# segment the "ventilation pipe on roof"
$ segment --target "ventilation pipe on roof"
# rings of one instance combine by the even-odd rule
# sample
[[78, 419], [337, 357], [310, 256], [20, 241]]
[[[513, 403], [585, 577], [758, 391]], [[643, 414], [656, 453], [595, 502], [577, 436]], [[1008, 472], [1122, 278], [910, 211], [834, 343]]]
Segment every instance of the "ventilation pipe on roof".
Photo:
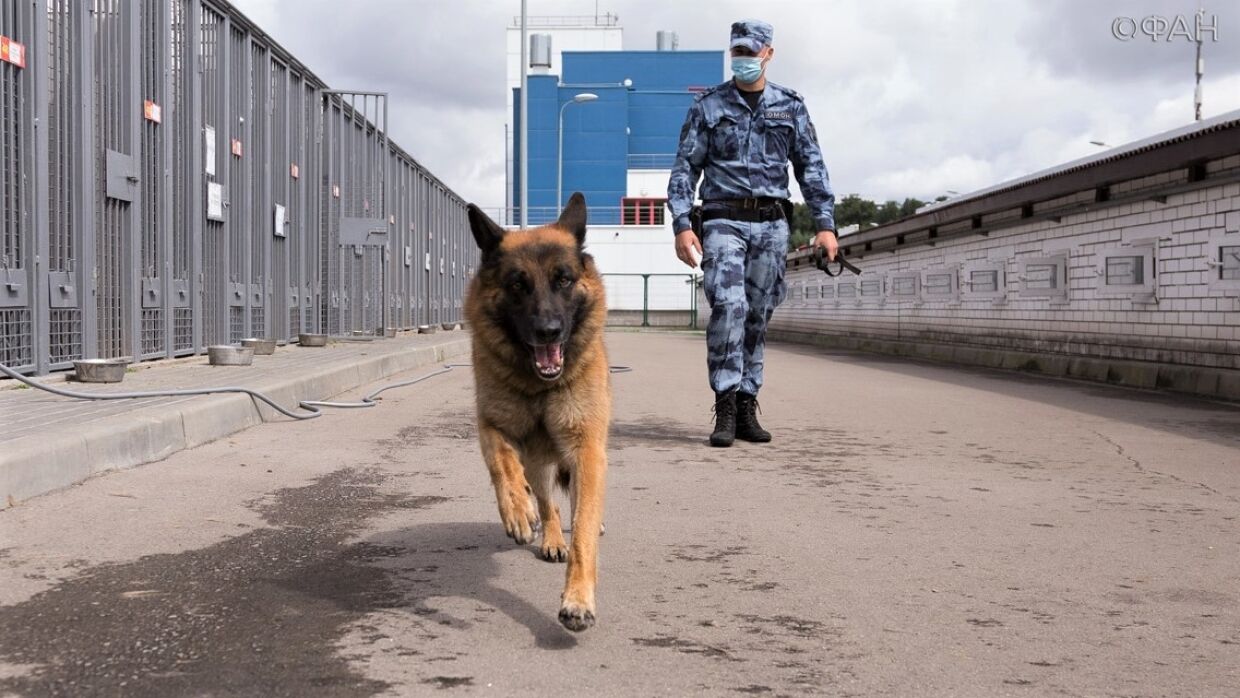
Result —
[[550, 70], [552, 61], [552, 36], [548, 34], [533, 34], [529, 36], [530, 44], [530, 68], [532, 73], [539, 74], [545, 74]]

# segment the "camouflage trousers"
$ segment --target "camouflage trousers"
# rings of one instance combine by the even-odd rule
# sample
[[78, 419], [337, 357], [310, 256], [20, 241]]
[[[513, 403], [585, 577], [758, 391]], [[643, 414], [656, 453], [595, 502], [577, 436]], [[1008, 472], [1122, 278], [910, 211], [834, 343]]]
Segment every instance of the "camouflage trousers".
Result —
[[705, 222], [702, 265], [704, 289], [711, 311], [707, 332], [709, 381], [713, 390], [718, 393], [737, 390], [756, 395], [763, 384], [763, 355], [767, 325], [774, 310], [786, 297], [785, 266], [789, 229], [786, 221], [748, 222], [717, 219]]

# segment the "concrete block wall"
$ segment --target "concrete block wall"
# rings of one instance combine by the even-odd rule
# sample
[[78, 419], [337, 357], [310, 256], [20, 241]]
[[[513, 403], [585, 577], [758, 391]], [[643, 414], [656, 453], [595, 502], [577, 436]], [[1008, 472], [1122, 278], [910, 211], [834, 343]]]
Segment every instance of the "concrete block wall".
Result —
[[[1029, 352], [1122, 362], [1141, 362], [1240, 371], [1240, 285], [1222, 288], [1210, 278], [1219, 274], [1207, 262], [1217, 255], [1217, 240], [1240, 245], [1240, 183], [1230, 181], [1160, 197], [1157, 191], [1188, 182], [1188, 171], [1179, 170], [1112, 185], [1112, 196], [1149, 191], [1151, 197], [1129, 202], [1100, 203], [1083, 212], [1017, 225], [992, 232], [908, 244], [891, 251], [852, 257], [864, 271], [860, 279], [847, 272], [835, 280], [806, 264], [788, 270], [789, 297], [775, 313], [770, 328], [774, 338], [838, 337], [859, 341], [875, 340], [922, 343], [1008, 352]], [[1113, 293], [1103, 282], [1106, 251], [1137, 254], [1140, 248], [1127, 246], [1146, 239], [1152, 242], [1154, 297]], [[1023, 264], [1034, 258], [1067, 253], [1066, 294], [1061, 297], [1030, 296], [1022, 277]], [[1000, 299], [971, 297], [967, 281], [970, 265], [992, 262], [1003, 270]], [[958, 298], [935, 301], [924, 294], [927, 272], [957, 270]], [[894, 294], [893, 275], [912, 271], [918, 279], [920, 299], [902, 299]], [[1207, 177], [1226, 179], [1240, 173], [1240, 155], [1207, 162]], [[878, 280], [881, 291], [875, 295], [839, 298], [838, 284], [855, 283], [859, 291], [862, 280]], [[1035, 213], [1093, 200], [1092, 190], [1033, 206]], [[908, 280], [899, 285], [907, 292]]]

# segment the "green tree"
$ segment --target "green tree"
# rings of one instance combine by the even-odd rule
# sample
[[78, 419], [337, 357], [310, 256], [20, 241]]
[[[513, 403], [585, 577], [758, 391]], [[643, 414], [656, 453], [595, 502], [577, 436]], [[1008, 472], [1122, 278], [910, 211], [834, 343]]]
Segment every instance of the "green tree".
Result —
[[856, 224], [863, 228], [868, 227], [874, 223], [877, 213], [877, 207], [874, 202], [862, 198], [856, 194], [850, 194], [836, 201], [835, 212], [835, 218], [838, 228]]
[[874, 222], [880, 225], [892, 222], [900, 217], [900, 204], [893, 200], [888, 200], [878, 207], [877, 213]]
[[[834, 211], [836, 226], [840, 228], [856, 224], [862, 230], [873, 226], [889, 223], [914, 214], [925, 202], [915, 198], [906, 198], [901, 202], [889, 200], [880, 205], [873, 201], [863, 198], [856, 194], [849, 194], [837, 200]], [[808, 207], [803, 203], [795, 203], [789, 241], [789, 248], [794, 249], [809, 243], [817, 232]]]
[[906, 198], [901, 206], [901, 217], [905, 217], [913, 215], [919, 207], [926, 205], [925, 202], [915, 198]]

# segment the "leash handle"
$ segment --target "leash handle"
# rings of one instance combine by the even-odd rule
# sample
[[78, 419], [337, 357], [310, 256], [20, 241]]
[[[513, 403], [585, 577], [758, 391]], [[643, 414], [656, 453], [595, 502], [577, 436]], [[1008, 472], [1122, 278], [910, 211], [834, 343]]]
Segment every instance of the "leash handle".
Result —
[[830, 267], [831, 261], [825, 258], [825, 251], [821, 246], [813, 245], [813, 258], [816, 268], [824, 272], [831, 277], [837, 277], [846, 269], [857, 275], [861, 275], [861, 270], [844, 258], [842, 250], [837, 250], [834, 261], [840, 266], [833, 272]]

